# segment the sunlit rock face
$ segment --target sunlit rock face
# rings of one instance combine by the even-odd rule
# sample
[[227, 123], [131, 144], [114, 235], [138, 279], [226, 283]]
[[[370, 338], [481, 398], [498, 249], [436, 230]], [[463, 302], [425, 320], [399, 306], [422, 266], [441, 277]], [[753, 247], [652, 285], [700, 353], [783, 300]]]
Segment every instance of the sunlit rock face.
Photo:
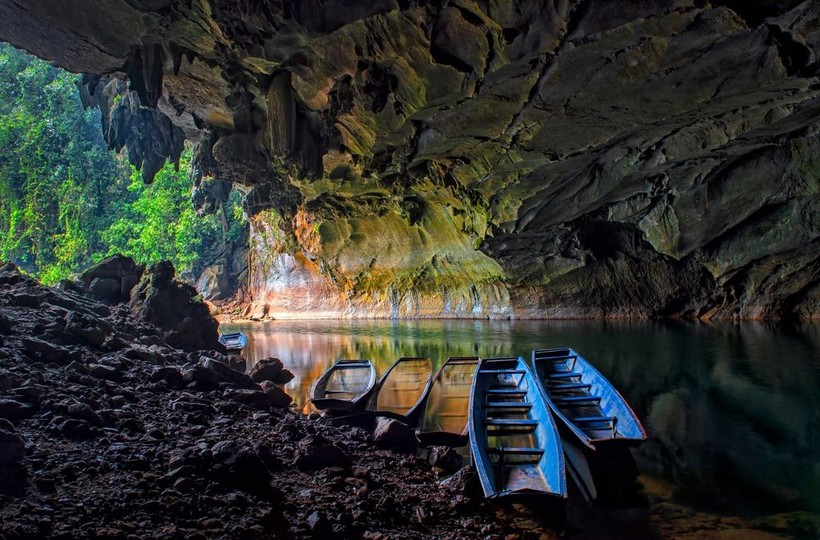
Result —
[[103, 76], [86, 78], [89, 98], [106, 95], [115, 80], [128, 78], [134, 98], [99, 100], [113, 124], [111, 146], [119, 146], [134, 100], [156, 111], [157, 130], [144, 129], [134, 160], [150, 173], [160, 155], [174, 160], [181, 135], [199, 144], [193, 182], [208, 189], [197, 198], [199, 208], [215, 208], [227, 195], [219, 182], [243, 186], [249, 215], [275, 211], [278, 231], [256, 228], [249, 281], [254, 311], [276, 313], [293, 310], [359, 316], [637, 317], [662, 316], [809, 318], [820, 315], [820, 133], [820, 61], [820, 4], [812, 1], [623, 1], [609, 0], [407, 2], [138, 0], [0, 0], [0, 37], [76, 71]]

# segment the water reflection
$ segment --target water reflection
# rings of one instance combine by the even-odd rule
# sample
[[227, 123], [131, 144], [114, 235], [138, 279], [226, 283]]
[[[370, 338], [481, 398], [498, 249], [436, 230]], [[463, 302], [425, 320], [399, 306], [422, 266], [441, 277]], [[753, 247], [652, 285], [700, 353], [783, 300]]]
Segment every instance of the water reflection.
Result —
[[567, 346], [575, 348], [615, 384], [643, 421], [651, 438], [635, 454], [642, 472], [674, 480], [681, 496], [729, 511], [754, 513], [797, 508], [820, 509], [820, 324], [793, 329], [750, 323], [740, 325], [669, 322], [583, 321], [289, 321], [223, 326], [224, 331], [244, 330], [250, 341], [245, 355], [251, 363], [266, 356], [279, 356], [297, 377], [287, 386], [298, 403], [304, 403], [311, 384], [338, 358], [371, 358], [380, 376], [401, 356], [430, 357], [436, 370], [448, 356], [528, 356], [531, 349]]

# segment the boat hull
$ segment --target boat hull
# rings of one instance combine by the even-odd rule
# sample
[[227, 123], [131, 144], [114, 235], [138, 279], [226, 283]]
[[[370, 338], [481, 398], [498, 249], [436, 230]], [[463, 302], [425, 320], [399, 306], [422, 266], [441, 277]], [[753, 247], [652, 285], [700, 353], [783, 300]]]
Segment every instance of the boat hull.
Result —
[[377, 383], [367, 403], [367, 410], [371, 411], [378, 416], [383, 416], [399, 420], [410, 426], [416, 426], [423, 409], [423, 404], [432, 383], [432, 363], [429, 358], [419, 357], [403, 357], [398, 359]]
[[492, 499], [543, 496], [564, 500], [567, 496], [564, 455], [556, 425], [535, 384], [531, 371], [522, 358], [481, 359], [472, 386], [468, 427], [471, 451], [478, 476], [486, 497]]
[[314, 383], [310, 391], [311, 401], [317, 409], [349, 412], [363, 410], [368, 398], [375, 387], [376, 379], [376, 373], [375, 368], [370, 360], [338, 360]]
[[424, 404], [424, 412], [420, 420], [417, 436], [423, 445], [465, 446], [469, 443], [468, 430], [469, 402], [472, 383], [479, 361], [479, 357], [450, 357], [441, 367], [434, 378], [433, 382]]
[[239, 352], [247, 346], [247, 338], [244, 333], [240, 332], [224, 334], [219, 336], [219, 341], [225, 348], [229, 352]]
[[561, 425], [583, 444], [592, 449], [615, 445], [635, 446], [646, 440], [646, 433], [637, 416], [623, 397], [607, 379], [585, 359], [571, 348], [533, 350], [532, 362], [537, 384], [544, 399]]

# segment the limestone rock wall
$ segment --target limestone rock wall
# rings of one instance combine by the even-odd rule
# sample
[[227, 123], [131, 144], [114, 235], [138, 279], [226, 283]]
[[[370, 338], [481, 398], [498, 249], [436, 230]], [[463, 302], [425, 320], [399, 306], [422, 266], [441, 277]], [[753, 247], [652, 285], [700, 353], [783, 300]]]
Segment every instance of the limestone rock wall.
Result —
[[[820, 314], [820, 174], [818, 121], [820, 117], [820, 4], [814, 1], [586, 0], [339, 1], [80, 0], [69, 4], [55, 0], [0, 0], [0, 37], [75, 71], [90, 73], [86, 91], [92, 96], [115, 80], [128, 82], [131, 99], [171, 126], [159, 130], [143, 129], [127, 146], [150, 149], [133, 157], [150, 171], [159, 159], [175, 159], [181, 135], [199, 144], [194, 176], [200, 208], [217, 208], [229, 183], [244, 189], [249, 215], [275, 211], [284, 242], [275, 241], [276, 264], [250, 264], [251, 291], [264, 310], [282, 309], [297, 296], [279, 295], [283, 284], [314, 295], [307, 310], [333, 313], [428, 316], [475, 312], [473, 316], [663, 316], [811, 318]], [[129, 126], [107, 114], [108, 125]]]

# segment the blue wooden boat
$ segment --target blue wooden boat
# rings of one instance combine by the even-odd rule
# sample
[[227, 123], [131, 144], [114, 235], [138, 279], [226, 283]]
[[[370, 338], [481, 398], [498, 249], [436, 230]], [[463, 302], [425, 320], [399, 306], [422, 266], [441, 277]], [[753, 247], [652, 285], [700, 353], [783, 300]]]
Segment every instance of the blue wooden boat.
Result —
[[371, 361], [360, 359], [341, 359], [334, 363], [313, 385], [310, 392], [311, 401], [317, 409], [336, 411], [355, 411], [363, 409], [376, 383], [376, 371]]
[[587, 447], [594, 449], [613, 444], [637, 445], [646, 440], [646, 432], [634, 412], [623, 397], [605, 377], [572, 348], [538, 349], [532, 352], [532, 362], [539, 388], [556, 417]]
[[467, 424], [469, 413], [469, 403], [472, 384], [479, 361], [479, 357], [449, 357], [441, 367], [435, 376], [431, 387], [425, 400], [424, 411], [419, 423], [418, 438], [423, 444], [432, 445], [463, 446], [469, 442]]
[[374, 412], [378, 416], [384, 416], [397, 419], [413, 427], [417, 425], [419, 417], [423, 411], [423, 404], [432, 383], [432, 375], [433, 367], [430, 359], [423, 357], [402, 357], [397, 360], [378, 382], [372, 393], [367, 405], [367, 409]]
[[549, 496], [562, 500], [567, 497], [564, 455], [556, 425], [538, 390], [531, 372], [524, 360], [520, 358], [482, 358], [475, 376], [470, 398], [470, 415], [468, 425], [471, 451], [476, 470], [487, 498], [515, 498], [519, 496]]
[[240, 352], [247, 344], [247, 339], [244, 333], [240, 332], [236, 332], [234, 333], [227, 333], [219, 335], [219, 342], [226, 348], [228, 352]]

